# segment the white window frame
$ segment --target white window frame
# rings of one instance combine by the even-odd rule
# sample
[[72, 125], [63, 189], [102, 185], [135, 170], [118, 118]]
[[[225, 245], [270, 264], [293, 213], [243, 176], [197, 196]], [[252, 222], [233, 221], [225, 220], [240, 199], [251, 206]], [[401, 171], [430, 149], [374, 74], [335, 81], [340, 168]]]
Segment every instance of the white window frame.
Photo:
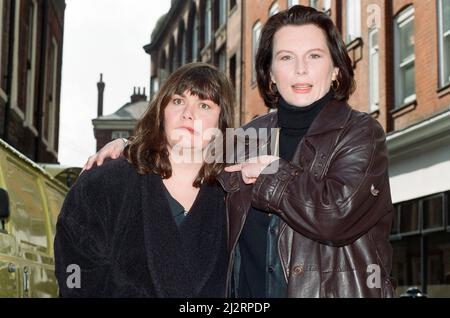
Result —
[[323, 0], [322, 10], [325, 12], [326, 12], [331, 9], [331, 0]]
[[[57, 87], [58, 61], [58, 57], [59, 51], [58, 44], [55, 38], [52, 36], [51, 46], [50, 50], [54, 50], [53, 57], [53, 61], [47, 61], [53, 64], [53, 80], [51, 89], [52, 91], [52, 99], [49, 103], [48, 110], [48, 131], [49, 137], [47, 141], [44, 133], [43, 135], [43, 142], [47, 147], [47, 151], [51, 152], [53, 155], [57, 156], [55, 144], [56, 140], [55, 136], [56, 120], [57, 93]], [[44, 124], [44, 121], [41, 122]]]
[[276, 1], [270, 6], [268, 14], [269, 16], [270, 17], [278, 13], [279, 11], [279, 5], [278, 1]]
[[[0, 35], [3, 34], [3, 16], [4, 4], [4, 0], [0, 0]], [[1, 79], [0, 81], [0, 98], [6, 103], [8, 99], [8, 96], [7, 96], [5, 91], [2, 89], [1, 84]], [[1, 65], [2, 57], [2, 40], [0, 37], [0, 77], [2, 73], [2, 63]]]
[[[11, 109], [18, 115], [21, 120], [25, 120], [25, 115], [22, 110], [18, 106], [18, 77], [19, 55], [19, 40], [14, 41], [13, 54], [13, 71], [12, 78], [11, 97], [10, 95], [11, 101]], [[14, 25], [14, 35], [15, 39], [19, 39], [20, 15], [21, 0], [16, 0], [15, 8]]]
[[204, 27], [205, 35], [204, 33], [205, 39], [204, 37], [205, 43], [205, 47], [209, 45], [212, 41], [212, 30], [211, 32], [212, 26], [212, 0], [206, 0], [205, 19], [205, 23]]
[[[415, 52], [404, 61], [400, 62], [400, 45], [399, 41], [400, 37], [400, 28], [409, 23], [414, 23], [415, 16], [414, 15], [415, 11], [413, 5], [403, 10], [395, 20], [395, 48], [395, 76], [396, 80], [395, 89], [395, 101], [396, 99], [395, 107], [398, 108], [415, 100], [416, 100], [416, 96], [415, 92], [409, 96], [404, 96], [403, 87], [403, 83], [401, 79], [401, 69], [406, 67], [415, 62]], [[415, 68], [414, 71], [415, 74]]]
[[290, 8], [295, 5], [298, 5], [299, 4], [299, 0], [288, 0], [288, 8]]
[[[437, 6], [438, 10], [438, 29], [439, 35], [438, 39], [439, 43], [439, 87], [441, 88], [446, 86], [450, 84], [450, 70], [447, 70], [448, 74], [448, 78], [444, 78], [445, 76], [445, 61], [450, 59], [450, 52], [445, 52], [444, 47], [445, 40], [447, 37], [447, 41], [450, 41], [450, 30], [443, 30], [444, 25], [443, 6], [443, 0], [438, 0]], [[445, 0], [448, 6], [450, 5], [449, 1]], [[450, 65], [447, 65], [447, 68], [450, 68]], [[448, 16], [447, 19], [450, 19]]]
[[191, 54], [192, 56], [192, 61], [198, 61], [198, 50], [199, 42], [200, 20], [200, 16], [198, 12], [196, 12], [194, 17], [193, 28], [192, 48]]
[[351, 42], [357, 38], [361, 37], [361, 0], [346, 0], [346, 37], [347, 43]]
[[33, 123], [34, 119], [35, 90], [36, 80], [36, 70], [37, 36], [37, 23], [38, 9], [37, 0], [32, 0], [30, 10], [32, 14], [29, 18], [29, 31], [31, 30], [28, 35], [28, 46], [31, 40], [31, 47], [32, 48], [28, 47], [27, 56], [27, 61], [30, 57], [31, 61], [31, 69], [27, 70], [27, 89], [26, 110], [25, 117], [24, 126], [29, 128], [33, 133], [36, 137], [39, 133]]
[[258, 20], [254, 25], [252, 29], [252, 83], [256, 83], [256, 69], [255, 65], [256, 61], [256, 54], [259, 46], [259, 42], [261, 34], [262, 28], [262, 23]]
[[[379, 110], [380, 95], [379, 94], [379, 87], [380, 80], [379, 76], [380, 72], [379, 67], [380, 67], [379, 46], [379, 39], [378, 41], [379, 32], [378, 28], [373, 28], [369, 30], [369, 37], [368, 35], [369, 43], [369, 112], [373, 112]], [[377, 39], [376, 43], [374, 43], [375, 36]]]
[[227, 20], [227, 9], [228, 1], [226, 0], [219, 0], [219, 27], [225, 24]]

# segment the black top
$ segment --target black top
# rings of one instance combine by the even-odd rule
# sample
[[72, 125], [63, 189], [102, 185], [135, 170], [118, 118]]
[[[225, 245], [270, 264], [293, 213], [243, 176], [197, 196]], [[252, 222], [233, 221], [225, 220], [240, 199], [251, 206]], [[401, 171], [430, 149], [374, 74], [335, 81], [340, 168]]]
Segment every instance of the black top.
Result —
[[[239, 248], [241, 263], [237, 293], [238, 297], [245, 297], [270, 298], [287, 296], [287, 289], [278, 253], [277, 243], [279, 218], [274, 215], [270, 216], [263, 211], [251, 207], [239, 240]], [[332, 97], [333, 93], [329, 92], [324, 96], [309, 106], [303, 107], [292, 106], [282, 99], [280, 99], [278, 110], [278, 125], [280, 129], [279, 150], [279, 157], [288, 161], [292, 160], [298, 145], [316, 117]]]
[[[83, 173], [68, 193], [58, 218], [54, 248], [55, 252], [55, 274], [58, 280], [61, 296], [68, 297], [171, 297], [175, 298], [212, 297], [224, 297], [227, 267], [226, 234], [226, 214], [223, 189], [218, 184], [212, 185], [203, 183], [190, 211], [179, 226], [175, 224], [165, 192], [161, 176], [151, 173], [140, 175], [133, 166], [124, 159], [117, 159]], [[72, 272], [66, 270], [72, 264], [77, 264], [79, 268], [81, 286], [68, 285], [68, 281], [73, 282], [68, 277]]]
[[182, 223], [187, 215], [188, 211], [186, 211], [182, 205], [171, 195], [166, 186], [164, 186], [165, 194], [166, 197], [168, 201], [171, 213], [174, 219], [177, 226], [179, 227]]

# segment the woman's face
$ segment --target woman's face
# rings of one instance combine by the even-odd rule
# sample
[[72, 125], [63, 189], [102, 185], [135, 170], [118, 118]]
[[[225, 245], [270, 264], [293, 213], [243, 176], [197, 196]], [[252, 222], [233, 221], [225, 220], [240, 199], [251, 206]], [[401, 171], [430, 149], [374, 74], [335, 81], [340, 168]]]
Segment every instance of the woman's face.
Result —
[[191, 95], [190, 91], [186, 90], [182, 95], [173, 95], [164, 111], [164, 127], [168, 142], [169, 149], [176, 146], [183, 149], [202, 150], [207, 146], [218, 125], [220, 112], [220, 106], [210, 100], [203, 100], [195, 95]]
[[298, 26], [294, 25], [283, 26], [274, 34], [271, 71], [271, 79], [276, 84], [278, 91], [287, 103], [300, 107], [307, 106], [321, 98], [329, 91], [332, 80], [335, 80], [338, 74], [338, 68], [334, 67], [331, 55], [329, 50], [324, 32], [318, 27], [312, 24]]

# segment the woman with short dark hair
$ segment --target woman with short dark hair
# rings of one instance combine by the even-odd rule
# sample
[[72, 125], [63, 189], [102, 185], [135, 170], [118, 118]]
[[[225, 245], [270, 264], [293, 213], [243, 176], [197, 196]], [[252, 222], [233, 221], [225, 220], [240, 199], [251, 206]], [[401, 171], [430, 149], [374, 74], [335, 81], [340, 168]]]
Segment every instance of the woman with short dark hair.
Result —
[[[227, 193], [228, 245], [231, 259], [227, 276], [229, 295], [236, 297], [393, 297], [395, 283], [390, 277], [392, 262], [392, 250], [389, 237], [393, 216], [388, 173], [388, 157], [383, 128], [370, 115], [353, 110], [347, 102], [354, 89], [353, 69], [344, 44], [335, 25], [326, 14], [309, 7], [298, 5], [270, 17], [262, 30], [256, 62], [258, 88], [267, 106], [278, 110], [252, 120], [242, 128], [275, 131], [262, 145], [278, 145], [271, 154], [227, 167], [218, 178]], [[120, 141], [114, 141], [99, 153], [89, 159], [86, 168], [94, 162], [101, 163], [103, 158], [120, 153]]]

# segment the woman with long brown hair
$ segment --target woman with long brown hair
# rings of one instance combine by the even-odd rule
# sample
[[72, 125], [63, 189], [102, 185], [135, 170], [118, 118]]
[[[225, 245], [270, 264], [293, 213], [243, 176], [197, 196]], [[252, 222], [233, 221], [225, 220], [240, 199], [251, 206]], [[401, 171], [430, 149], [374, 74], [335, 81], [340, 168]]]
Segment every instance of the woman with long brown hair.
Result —
[[[227, 258], [226, 247], [226, 222], [224, 193], [216, 178], [223, 168], [224, 163], [204, 161], [204, 155], [214, 137], [218, 138], [231, 123], [234, 103], [233, 89], [225, 75], [212, 66], [200, 63], [192, 63], [179, 68], [165, 82], [137, 126], [135, 136], [126, 147], [123, 158], [106, 163], [102, 166], [83, 173], [69, 192], [58, 219], [55, 246], [56, 272], [62, 297], [225, 297], [225, 290]], [[79, 271], [79, 283], [71, 282], [72, 269]]]

